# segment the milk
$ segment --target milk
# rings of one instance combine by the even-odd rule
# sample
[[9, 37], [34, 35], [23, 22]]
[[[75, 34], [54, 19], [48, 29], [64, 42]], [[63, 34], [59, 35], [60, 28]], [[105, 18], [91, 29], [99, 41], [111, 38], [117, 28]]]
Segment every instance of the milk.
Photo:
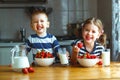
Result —
[[110, 64], [110, 50], [108, 49], [102, 52], [102, 58], [103, 66], [109, 66]]
[[29, 63], [28, 58], [26, 57], [14, 57], [13, 59], [14, 61], [12, 65], [13, 68], [25, 68], [30, 66]]
[[68, 59], [66, 55], [67, 54], [59, 54], [61, 64], [68, 64]]
[[66, 48], [62, 48], [64, 49], [59, 49], [58, 51], [61, 64], [68, 64], [68, 59], [66, 53]]

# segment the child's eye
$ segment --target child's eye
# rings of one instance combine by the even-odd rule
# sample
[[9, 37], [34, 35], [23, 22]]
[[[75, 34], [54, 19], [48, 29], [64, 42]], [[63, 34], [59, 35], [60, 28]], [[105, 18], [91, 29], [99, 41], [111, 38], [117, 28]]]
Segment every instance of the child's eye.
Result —
[[31, 23], [35, 24], [33, 23], [38, 23], [38, 21], [34, 21]]
[[96, 33], [96, 31], [92, 31], [92, 33]]
[[44, 22], [44, 20], [39, 21], [42, 22]]
[[90, 31], [87, 29], [85, 29], [85, 31]]

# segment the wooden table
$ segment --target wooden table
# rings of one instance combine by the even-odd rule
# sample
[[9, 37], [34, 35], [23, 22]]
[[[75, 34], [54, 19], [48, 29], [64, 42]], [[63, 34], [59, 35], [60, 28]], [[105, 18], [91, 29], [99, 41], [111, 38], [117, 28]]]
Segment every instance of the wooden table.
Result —
[[86, 68], [78, 66], [70, 66], [64, 67], [56, 64], [51, 66], [47, 67], [34, 66], [35, 71], [34, 73], [24, 74], [21, 72], [17, 72], [13, 71], [11, 67], [7, 66], [0, 66], [0, 80], [77, 80], [75, 79], [80, 80], [86, 79], [97, 80], [95, 79], [104, 80], [120, 80], [120, 63], [118, 62], [111, 62], [111, 63], [110, 67], [104, 67], [96, 65], [96, 66], [90, 68]]

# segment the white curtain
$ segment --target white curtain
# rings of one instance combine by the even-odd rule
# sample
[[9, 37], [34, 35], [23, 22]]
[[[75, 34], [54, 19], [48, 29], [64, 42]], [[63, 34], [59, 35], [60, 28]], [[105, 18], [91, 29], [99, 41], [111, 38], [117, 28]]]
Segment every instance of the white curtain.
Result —
[[112, 60], [115, 61], [120, 61], [120, 0], [112, 0], [112, 47], [113, 47], [112, 51], [113, 49], [112, 54]]

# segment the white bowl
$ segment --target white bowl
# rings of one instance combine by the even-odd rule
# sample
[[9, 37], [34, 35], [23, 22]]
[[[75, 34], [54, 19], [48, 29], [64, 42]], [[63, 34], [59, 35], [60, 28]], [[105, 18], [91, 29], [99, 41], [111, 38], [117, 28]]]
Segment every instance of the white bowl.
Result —
[[52, 65], [55, 59], [56, 58], [35, 58], [35, 60], [39, 66], [48, 66]]
[[83, 59], [77, 58], [78, 61], [81, 66], [86, 67], [91, 67], [97, 64], [97, 63], [99, 59], [98, 58], [92, 59]]

